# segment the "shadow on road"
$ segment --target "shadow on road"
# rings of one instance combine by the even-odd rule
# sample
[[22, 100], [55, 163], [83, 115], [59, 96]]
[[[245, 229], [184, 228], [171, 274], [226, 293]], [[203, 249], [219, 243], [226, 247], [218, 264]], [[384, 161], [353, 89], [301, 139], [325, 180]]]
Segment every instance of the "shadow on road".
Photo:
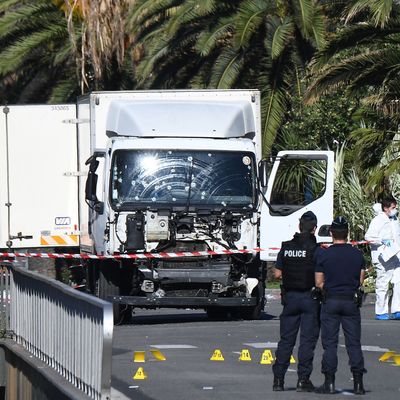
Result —
[[[202, 311], [189, 310], [185, 311], [167, 310], [147, 310], [145, 311], [139, 310], [133, 313], [129, 321], [124, 321], [123, 325], [148, 325], [167, 324], [184, 323], [207, 322], [211, 323], [238, 320], [233, 318], [214, 320], [209, 320], [206, 313]], [[276, 318], [276, 316], [264, 312], [259, 320], [270, 320]], [[253, 321], [241, 321], [252, 323]]]

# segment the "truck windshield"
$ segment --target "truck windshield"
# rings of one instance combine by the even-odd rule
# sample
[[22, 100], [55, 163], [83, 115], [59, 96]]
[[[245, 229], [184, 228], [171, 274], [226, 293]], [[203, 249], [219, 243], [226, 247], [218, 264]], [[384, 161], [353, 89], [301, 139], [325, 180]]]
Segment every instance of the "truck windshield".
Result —
[[256, 168], [254, 154], [246, 152], [154, 150], [115, 150], [112, 162], [110, 193], [112, 208], [123, 209], [133, 204], [139, 206], [165, 206], [169, 207], [196, 206], [203, 208], [238, 208], [252, 209], [255, 205], [255, 175]]

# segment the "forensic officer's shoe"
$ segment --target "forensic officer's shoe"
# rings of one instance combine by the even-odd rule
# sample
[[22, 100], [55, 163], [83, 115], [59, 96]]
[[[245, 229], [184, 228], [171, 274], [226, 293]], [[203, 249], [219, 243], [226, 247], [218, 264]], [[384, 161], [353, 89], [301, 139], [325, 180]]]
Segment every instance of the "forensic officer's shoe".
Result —
[[400, 320], [400, 312], [396, 312], [392, 314], [392, 318], [398, 320]]
[[389, 320], [390, 318], [389, 314], [385, 313], [386, 314], [376, 314], [375, 319], [378, 320]]
[[366, 393], [363, 384], [363, 374], [359, 373], [353, 373], [354, 390], [354, 394], [363, 395]]
[[284, 391], [284, 379], [279, 378], [275, 377], [274, 376], [273, 385], [273, 391]]
[[325, 374], [325, 382], [319, 387], [315, 389], [316, 394], [317, 393], [324, 394], [334, 394], [336, 393], [335, 386], [335, 375], [333, 374]]
[[305, 378], [307, 379], [299, 379], [297, 384], [296, 391], [299, 392], [312, 392], [316, 389], [310, 380], [311, 379]]

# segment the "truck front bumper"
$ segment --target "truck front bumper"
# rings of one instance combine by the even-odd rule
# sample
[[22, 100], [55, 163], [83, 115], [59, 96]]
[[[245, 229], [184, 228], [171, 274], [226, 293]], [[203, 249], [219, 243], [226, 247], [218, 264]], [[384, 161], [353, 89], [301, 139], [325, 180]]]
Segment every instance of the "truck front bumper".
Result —
[[184, 297], [168, 297], [166, 296], [162, 297], [128, 296], [108, 296], [108, 300], [114, 303], [125, 304], [140, 307], [168, 307], [175, 308], [179, 307], [192, 308], [202, 308], [211, 306], [230, 307], [251, 307], [257, 305], [257, 299], [254, 297], [249, 298], [241, 297]]

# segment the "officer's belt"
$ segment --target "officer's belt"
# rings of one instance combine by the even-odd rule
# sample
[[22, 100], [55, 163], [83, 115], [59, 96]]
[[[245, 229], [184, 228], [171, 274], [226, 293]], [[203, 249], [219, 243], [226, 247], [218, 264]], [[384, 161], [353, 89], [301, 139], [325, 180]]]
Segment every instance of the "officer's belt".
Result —
[[307, 289], [291, 288], [285, 288], [283, 289], [287, 292], [295, 292], [302, 293], [311, 292], [312, 290], [312, 288]]
[[326, 291], [325, 296], [328, 300], [330, 298], [337, 299], [346, 299], [353, 300], [355, 295], [355, 292], [327, 292]]

